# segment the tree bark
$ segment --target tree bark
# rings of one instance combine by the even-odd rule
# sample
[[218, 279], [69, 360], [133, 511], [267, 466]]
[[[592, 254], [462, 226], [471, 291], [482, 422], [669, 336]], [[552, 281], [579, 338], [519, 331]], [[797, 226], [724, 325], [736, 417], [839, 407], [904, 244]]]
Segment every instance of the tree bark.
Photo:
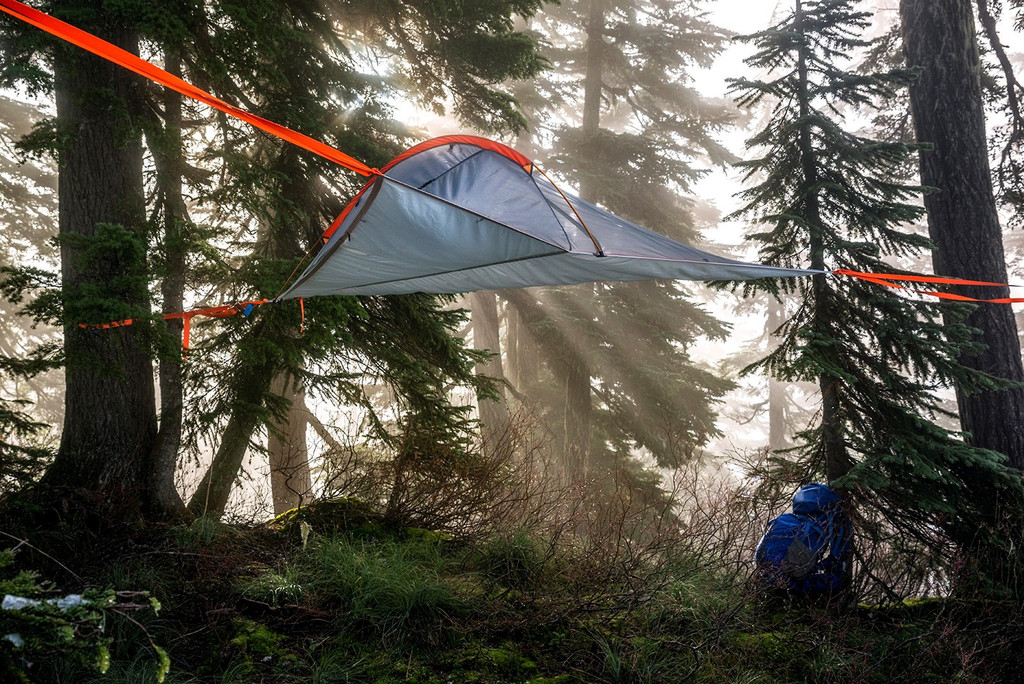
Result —
[[[786, 408], [787, 396], [784, 384], [773, 377], [768, 377], [769, 449], [774, 452], [788, 447], [786, 416]], [[769, 338], [779, 327], [783, 321], [782, 305], [775, 298], [770, 298], [768, 306], [767, 331]]]
[[[478, 349], [489, 350], [493, 355], [484, 363], [478, 364], [475, 369], [477, 375], [487, 376], [502, 381], [504, 377], [500, 341], [499, 321], [496, 297], [492, 291], [478, 291], [470, 294], [474, 346]], [[481, 438], [486, 451], [492, 449], [507, 431], [509, 423], [509, 416], [504, 396], [504, 387], [499, 384], [496, 388], [501, 399], [478, 398], [479, 417], [481, 424]]]
[[308, 500], [312, 489], [306, 435], [309, 411], [305, 403], [305, 393], [300, 381], [285, 372], [276, 375], [270, 387], [270, 391], [283, 397], [291, 403], [283, 420], [274, 422], [268, 436], [268, 447], [274, 514], [278, 515], [300, 506]]
[[[154, 151], [163, 207], [165, 272], [161, 285], [164, 314], [184, 311], [185, 269], [186, 251], [180, 225], [187, 219], [182, 187], [182, 95], [167, 88], [164, 93], [164, 138]], [[188, 512], [174, 482], [182, 431], [183, 409], [183, 378], [182, 357], [183, 319], [175, 318], [165, 322], [168, 334], [177, 345], [172, 355], [164, 354], [159, 363], [160, 413], [159, 429], [149, 468], [152, 515], [159, 520], [185, 516]], [[165, 56], [165, 69], [173, 75], [181, 77], [180, 56], [176, 51], [168, 51]]]
[[[980, 78], [981, 67], [970, 0], [901, 0], [900, 9], [908, 66], [921, 72], [910, 90], [911, 109], [918, 141], [933, 144], [933, 149], [920, 151], [921, 182], [938, 190], [924, 196], [930, 236], [934, 243], [933, 264], [935, 272], [943, 276], [1002, 283], [1007, 282], [1003, 243], [990, 172]], [[957, 387], [957, 397], [962, 429], [969, 434], [969, 443], [1005, 454], [1013, 467], [1024, 468], [1024, 387], [972, 393]], [[985, 348], [980, 352], [961, 356], [961, 364], [1013, 382], [1024, 382], [1024, 369], [1015, 320], [1009, 306], [978, 305], [965, 321], [968, 326], [978, 330], [974, 340]], [[1008, 288], [958, 288], [958, 293], [977, 298], [1009, 297]]]
[[[139, 86], [135, 77], [113, 64], [69, 46], [57, 46], [53, 59], [58, 124], [67, 134], [59, 153], [59, 214], [66, 364], [65, 414], [60, 448], [44, 479], [46, 484], [75, 487], [103, 496], [103, 501], [141, 508], [146, 505], [149, 461], [157, 431], [155, 395], [151, 360], [142, 341], [144, 324], [97, 330], [80, 329], [79, 324], [108, 324], [111, 310], [128, 303], [136, 312], [148, 310], [141, 137], [129, 115]], [[114, 22], [99, 22], [83, 27], [134, 53], [138, 53], [138, 35]], [[100, 250], [89, 239], [121, 226], [129, 238]]]
[[[189, 501], [188, 508], [195, 515], [206, 515], [221, 516], [225, 511], [233, 485], [238, 476], [250, 441], [259, 421], [265, 397], [276, 369], [268, 362], [264, 364], [242, 365], [238, 372], [234, 406], [216, 452], [197, 489]], [[249, 333], [255, 336], [263, 334], [264, 324], [259, 321]]]

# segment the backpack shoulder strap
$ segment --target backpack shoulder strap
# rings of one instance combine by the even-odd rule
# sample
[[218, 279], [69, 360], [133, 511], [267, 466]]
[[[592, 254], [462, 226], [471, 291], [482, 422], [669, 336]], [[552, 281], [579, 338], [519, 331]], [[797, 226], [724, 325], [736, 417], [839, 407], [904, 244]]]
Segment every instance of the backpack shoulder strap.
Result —
[[846, 562], [852, 549], [852, 541], [853, 531], [850, 522], [843, 514], [836, 518], [830, 537], [830, 553], [837, 561]]
[[[811, 539], [811, 534], [817, 534], [820, 539], [825, 540], [829, 538], [830, 530], [828, 525], [823, 526], [818, 519], [811, 516], [807, 516], [803, 526], [804, 534], [804, 538]], [[815, 556], [815, 563], [817, 563], [824, 557], [826, 548], [830, 545], [826, 542], [813, 549]]]

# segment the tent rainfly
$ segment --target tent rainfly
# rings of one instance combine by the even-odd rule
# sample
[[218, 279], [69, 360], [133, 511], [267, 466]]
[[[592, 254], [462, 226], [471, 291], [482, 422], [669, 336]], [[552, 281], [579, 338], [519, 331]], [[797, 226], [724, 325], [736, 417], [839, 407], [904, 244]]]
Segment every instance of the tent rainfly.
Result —
[[527, 157], [500, 143], [473, 136], [446, 136], [423, 142], [395, 158], [371, 180], [345, 210], [325, 236], [326, 243], [307, 268], [279, 300], [329, 294], [373, 295], [415, 293], [453, 293], [477, 290], [604, 281], [626, 281], [650, 279], [735, 280], [809, 275], [820, 271], [780, 268], [731, 260], [690, 247], [629, 222], [580, 199], [561, 192]]

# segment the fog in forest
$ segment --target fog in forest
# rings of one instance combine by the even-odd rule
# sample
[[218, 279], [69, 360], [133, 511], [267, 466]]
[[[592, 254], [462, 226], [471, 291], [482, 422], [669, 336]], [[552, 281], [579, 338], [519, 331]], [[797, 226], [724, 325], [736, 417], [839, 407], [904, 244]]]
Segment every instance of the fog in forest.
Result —
[[[739, 371], [773, 349], [773, 331], [795, 305], [791, 296], [779, 303], [693, 282], [651, 284], [605, 284], [466, 294], [449, 305], [472, 312], [458, 333], [471, 348], [491, 350], [493, 358], [477, 365], [477, 372], [500, 379], [499, 400], [480, 400], [468, 386], [449, 389], [453, 403], [470, 407], [484, 437], [509, 430], [529, 431], [529, 444], [571, 472], [574, 442], [590, 439], [585, 457], [627, 462], [671, 485], [674, 469], [695, 464], [710, 477], [744, 478], [747, 465], [771, 450], [791, 447], [818, 411], [820, 398], [813, 384], [770, 381], [761, 371], [742, 376]], [[623, 54], [621, 64], [604, 76], [612, 93], [597, 107], [587, 104], [586, 71], [577, 59], [588, 38], [575, 4], [539, 14], [522, 27], [539, 34], [554, 68], [546, 80], [511, 87], [526, 112], [529, 131], [504, 139], [532, 157], [567, 190], [601, 202], [623, 214], [714, 252], [756, 262], [757, 248], [746, 239], [752, 224], [727, 215], [739, 207], [740, 173], [732, 164], [748, 155], [743, 144], [764, 118], [764, 106], [741, 110], [730, 99], [727, 80], [744, 74], [751, 46], [726, 37], [764, 29], [788, 4], [723, 0], [702, 17], [706, 55], [681, 45], [679, 64], [666, 65], [659, 93], [654, 82], [629, 83], [629, 69], [648, 68], [640, 55]], [[239, 516], [259, 519], [324, 494], [338, 495], [339, 471], [358, 454], [368, 419], [367, 406], [385, 416], [400, 410], [392, 393], [371, 374], [365, 376], [364, 406], [340, 405], [282, 380], [275, 389], [295, 403], [276, 434], [256, 430], [228, 510]], [[55, 242], [55, 168], [51, 159], [18, 148], [16, 141], [30, 130], [30, 124], [52, 114], [49, 104], [9, 90], [0, 102], [3, 143], [3, 249], [7, 263], [52, 271], [57, 268]], [[642, 136], [658, 127], [648, 107], [674, 105], [700, 112], [706, 130], [688, 140], [676, 134], [676, 148], [661, 157], [670, 173], [641, 169], [631, 178], [585, 158], [573, 136], [589, 127], [624, 136]], [[52, 447], [59, 441], [62, 396], [60, 372], [52, 371], [28, 381], [4, 381], [4, 399], [27, 402], [47, 428], [36, 436], [40, 444]], [[4, 355], [25, 356], [36, 346], [60, 342], [56, 328], [19, 314], [19, 305], [4, 301]], [[470, 131], [454, 117], [418, 110], [412, 101], [393, 102], [395, 117], [407, 123], [414, 139]], [[246, 231], [260, 230], [258, 221], [237, 222], [241, 215], [206, 203], [191, 206], [195, 216], [224, 230], [215, 247], [226, 250]], [[187, 499], [193, 493], [216, 445], [199, 434], [178, 468], [177, 483]], [[656, 190], [632, 199], [601, 185], [616, 182], [650, 183]], [[883, 34], [896, 6], [880, 2], [868, 36]], [[226, 291], [189, 289], [188, 301], [216, 303]], [[198, 151], [214, 131], [195, 130], [187, 144]], [[274, 505], [271, 470], [277, 470], [273, 488], [295, 489]], [[940, 389], [949, 410], [956, 411], [952, 393]], [[350, 371], [358, 375], [368, 370], [355, 358]], [[368, 59], [365, 65], [387, 70], [387, 64]], [[634, 19], [652, 24], [657, 19], [640, 13]], [[207, 326], [201, 323], [194, 334], [202, 341]], [[653, 349], [647, 334], [663, 337]]]
[[[625, 0], [391, 3], [285, 0], [0, 2], [0, 539], [0, 680], [99, 682], [439, 682], [1016, 681], [1024, 638], [1024, 360], [1020, 351], [1024, 318], [1024, 0]], [[670, 280], [674, 278], [752, 276], [746, 281]]]

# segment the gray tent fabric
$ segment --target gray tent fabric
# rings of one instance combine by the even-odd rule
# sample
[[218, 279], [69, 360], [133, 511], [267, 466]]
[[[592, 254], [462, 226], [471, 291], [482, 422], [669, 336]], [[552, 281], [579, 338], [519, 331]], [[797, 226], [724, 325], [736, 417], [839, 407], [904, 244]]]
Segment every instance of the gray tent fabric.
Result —
[[500, 143], [470, 136], [448, 136], [417, 145], [385, 167], [347, 208], [345, 217], [307, 268], [279, 300], [330, 294], [373, 295], [417, 293], [455, 293], [481, 290], [602, 281], [626, 281], [652, 279], [734, 280], [811, 275], [821, 271], [781, 268], [742, 262], [707, 253], [653, 232], [559, 190], [523, 156]]

